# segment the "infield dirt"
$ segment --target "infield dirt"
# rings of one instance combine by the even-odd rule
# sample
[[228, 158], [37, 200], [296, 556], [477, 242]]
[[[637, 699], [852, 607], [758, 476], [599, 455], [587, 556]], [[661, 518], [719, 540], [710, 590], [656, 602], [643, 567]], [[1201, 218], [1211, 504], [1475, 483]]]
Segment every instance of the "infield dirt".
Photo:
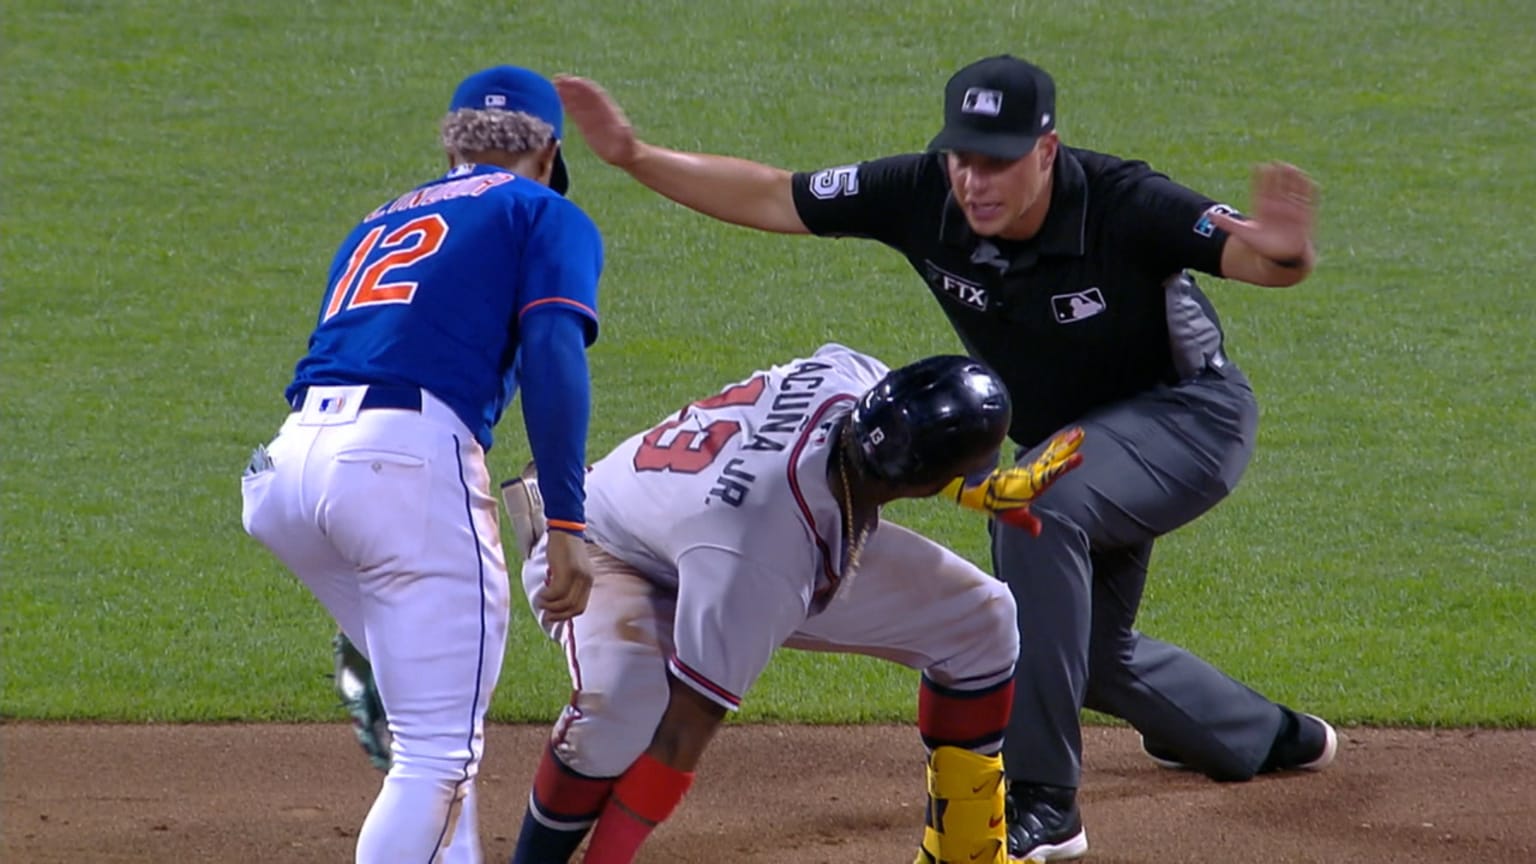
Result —
[[[1536, 862], [1536, 733], [1526, 731], [1341, 729], [1340, 759], [1321, 773], [1266, 776], [1245, 784], [1224, 785], [1156, 767], [1141, 754], [1135, 733], [1125, 728], [1086, 727], [1083, 797], [1092, 864], [1306, 862], [1508, 864]], [[134, 726], [10, 723], [0, 727], [0, 781], [3, 785], [0, 858], [12, 864], [67, 862], [346, 862], [381, 776], [367, 765], [345, 725]], [[910, 727], [729, 726], [705, 757], [694, 788], [672, 819], [658, 830], [638, 860], [653, 864], [911, 863], [920, 832], [923, 782], [920, 743]], [[486, 862], [507, 861], [546, 728], [492, 725], [480, 783], [481, 830]]]

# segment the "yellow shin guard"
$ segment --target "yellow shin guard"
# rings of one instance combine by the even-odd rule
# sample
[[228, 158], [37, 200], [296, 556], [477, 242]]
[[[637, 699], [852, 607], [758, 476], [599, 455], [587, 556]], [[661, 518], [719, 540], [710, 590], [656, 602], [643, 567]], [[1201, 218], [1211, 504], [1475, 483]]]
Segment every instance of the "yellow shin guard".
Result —
[[929, 760], [927, 771], [928, 798], [923, 840], [914, 864], [1007, 864], [1004, 810], [1005, 788], [1001, 756], [982, 756], [970, 751], [946, 746], [935, 750]]

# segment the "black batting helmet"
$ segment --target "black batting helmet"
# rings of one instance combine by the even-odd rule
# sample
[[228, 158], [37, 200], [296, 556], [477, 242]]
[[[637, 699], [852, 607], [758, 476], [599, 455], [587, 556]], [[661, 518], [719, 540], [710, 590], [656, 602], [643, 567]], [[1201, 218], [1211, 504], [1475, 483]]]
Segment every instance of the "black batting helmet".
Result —
[[935, 356], [892, 371], [860, 398], [851, 416], [851, 432], [868, 469], [883, 480], [904, 485], [927, 485], [956, 477], [986, 455], [996, 451], [1005, 438], [1011, 421], [1011, 402], [1003, 384], [986, 365], [965, 356]]

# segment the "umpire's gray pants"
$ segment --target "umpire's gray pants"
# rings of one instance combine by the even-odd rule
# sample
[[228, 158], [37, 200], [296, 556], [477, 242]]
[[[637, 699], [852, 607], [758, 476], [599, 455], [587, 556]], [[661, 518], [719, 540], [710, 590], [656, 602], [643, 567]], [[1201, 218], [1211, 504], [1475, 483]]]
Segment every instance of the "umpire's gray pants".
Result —
[[1149, 738], [1177, 753], [1185, 763], [1217, 779], [1244, 780], [1252, 777], [1267, 755], [1283, 719], [1280, 707], [1187, 651], [1141, 634], [1134, 627], [1154, 539], [1197, 518], [1229, 493], [1251, 459], [1259, 410], [1247, 378], [1230, 363], [1219, 373], [1210, 370], [1183, 384], [1159, 387], [1084, 417], [1083, 465], [1063, 477], [1031, 507], [1044, 525], [1040, 538], [993, 521], [994, 572], [1009, 585], [1017, 601], [1020, 647], [1012, 716], [1003, 753], [1010, 781], [1077, 788], [1081, 769], [1080, 707], [1085, 706], [1126, 720]]

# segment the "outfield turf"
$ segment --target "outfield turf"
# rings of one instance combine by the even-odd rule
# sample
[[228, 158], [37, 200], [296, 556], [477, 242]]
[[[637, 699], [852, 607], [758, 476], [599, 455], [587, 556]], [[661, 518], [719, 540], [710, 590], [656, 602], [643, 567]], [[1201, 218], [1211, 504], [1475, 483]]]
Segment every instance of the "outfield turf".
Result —
[[[11, 0], [0, 23], [0, 583], [0, 713], [7, 717], [167, 720], [338, 719], [327, 680], [329, 624], [316, 602], [239, 528], [238, 473], [252, 445], [270, 436], [285, 413], [280, 394], [311, 326], [333, 247], [368, 209], [441, 169], [434, 126], [460, 76], [498, 61], [590, 75], [608, 86], [651, 140], [809, 169], [922, 147], [938, 128], [943, 80], [966, 61], [1008, 49], [1055, 73], [1063, 141], [1145, 159], [1187, 184], [1244, 207], [1251, 163], [1280, 157], [1309, 169], [1323, 187], [1320, 269], [1302, 286], [1282, 292], [1203, 280], [1226, 322], [1230, 352], [1255, 382], [1264, 410], [1258, 453], [1237, 493], [1204, 519], [1159, 543], [1140, 624], [1198, 652], [1265, 693], [1343, 722], [1536, 725], [1536, 407], [1536, 301], [1532, 301], [1536, 8], [1528, 0], [1095, 2], [550, 2], [503, 4], [393, 0], [372, 3]], [[595, 160], [574, 133], [567, 144], [575, 198], [597, 219], [608, 243], [590, 456], [743, 373], [835, 339], [899, 363], [959, 345], [903, 259], [873, 244], [773, 237], [714, 223], [668, 203]], [[783, 653], [748, 698], [744, 718], [833, 721], [910, 717], [914, 673], [871, 661]], [[493, 717], [548, 719], [568, 691], [559, 657], [520, 605]], [[985, 563], [983, 524], [934, 502], [904, 503], [891, 513]], [[508, 476], [528, 458], [514, 410], [490, 456], [495, 474]]]

